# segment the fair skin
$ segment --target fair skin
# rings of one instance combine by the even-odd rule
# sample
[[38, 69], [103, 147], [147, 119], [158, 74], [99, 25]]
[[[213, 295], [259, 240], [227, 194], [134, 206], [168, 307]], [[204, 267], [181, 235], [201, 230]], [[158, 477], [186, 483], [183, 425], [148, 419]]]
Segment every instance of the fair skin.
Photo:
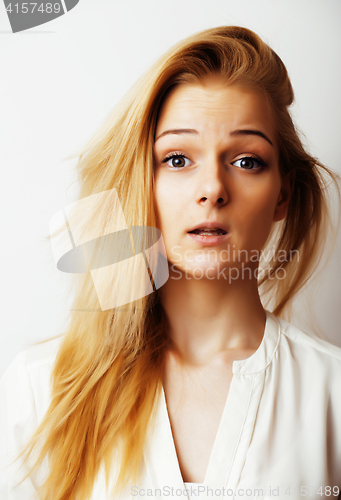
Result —
[[[190, 482], [203, 482], [211, 452], [231, 382], [233, 361], [251, 356], [258, 348], [263, 337], [266, 316], [259, 297], [255, 271], [259, 263], [250, 260], [250, 256], [263, 248], [273, 223], [285, 217], [290, 197], [290, 182], [282, 180], [279, 172], [275, 125], [269, 105], [261, 94], [236, 85], [228, 85], [218, 76], [212, 76], [196, 84], [180, 84], [169, 94], [161, 108], [155, 134], [154, 155], [155, 162], [154, 193], [158, 224], [163, 236], [170, 268], [170, 277], [161, 290], [161, 299], [169, 324], [169, 347], [166, 353], [163, 384], [174, 441], [183, 480]], [[197, 238], [188, 232], [204, 221], [220, 223], [226, 230], [226, 236], [216, 242], [209, 235]], [[243, 267], [251, 270], [242, 274]]]

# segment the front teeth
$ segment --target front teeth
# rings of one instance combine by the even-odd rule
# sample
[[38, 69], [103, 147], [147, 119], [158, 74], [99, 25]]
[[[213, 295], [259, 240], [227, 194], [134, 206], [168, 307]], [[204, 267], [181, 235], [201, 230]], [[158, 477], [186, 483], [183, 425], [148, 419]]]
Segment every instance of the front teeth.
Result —
[[218, 231], [210, 230], [212, 231], [206, 230], [201, 230], [203, 231], [198, 231], [197, 234], [202, 235], [220, 235], [225, 234], [224, 232], [220, 231], [216, 230]]

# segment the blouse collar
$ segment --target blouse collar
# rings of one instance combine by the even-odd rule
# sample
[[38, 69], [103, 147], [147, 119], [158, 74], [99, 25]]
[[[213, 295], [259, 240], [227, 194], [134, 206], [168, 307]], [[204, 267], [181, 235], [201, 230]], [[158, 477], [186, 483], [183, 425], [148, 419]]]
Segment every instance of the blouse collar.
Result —
[[234, 374], [239, 374], [243, 375], [256, 373], [265, 369], [270, 363], [278, 347], [280, 339], [280, 325], [276, 316], [271, 312], [266, 310], [266, 320], [263, 338], [258, 348], [249, 358], [242, 360], [234, 360], [232, 366], [232, 370]]

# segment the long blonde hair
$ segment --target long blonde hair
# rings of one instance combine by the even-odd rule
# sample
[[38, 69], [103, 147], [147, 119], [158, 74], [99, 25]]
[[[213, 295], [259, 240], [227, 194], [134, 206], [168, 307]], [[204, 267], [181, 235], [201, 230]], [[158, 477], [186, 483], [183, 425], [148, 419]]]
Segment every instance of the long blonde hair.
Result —
[[[329, 181], [336, 183], [336, 176], [305, 151], [288, 111], [293, 101], [293, 90], [285, 67], [279, 56], [253, 32], [243, 27], [223, 26], [202, 31], [180, 42], [163, 55], [135, 85], [80, 154], [78, 165], [80, 199], [115, 188], [119, 197], [128, 226], [157, 226], [153, 202], [153, 150], [154, 134], [160, 108], [169, 90], [183, 82], [197, 81], [212, 73], [222, 74], [227, 83], [239, 83], [262, 92], [271, 104], [277, 124], [277, 137], [281, 175], [292, 175], [294, 181], [292, 197], [286, 219], [275, 225], [267, 243], [275, 243], [275, 251], [263, 265], [271, 269], [270, 278], [276, 277], [276, 269], [285, 269], [286, 279], [269, 279], [269, 274], [264, 274], [258, 285], [265, 302], [270, 296], [274, 314], [283, 315], [294, 297], [311, 276], [319, 261], [329, 215], [325, 190]], [[48, 475], [40, 491], [42, 499], [65, 500], [78, 497], [84, 500], [90, 497], [100, 466], [104, 464], [108, 484], [113, 461], [117, 459], [116, 492], [121, 491], [129, 482], [137, 480], [141, 471], [142, 455], [160, 392], [164, 349], [167, 338], [167, 321], [160, 302], [158, 290], [147, 296], [121, 307], [101, 311], [91, 277], [89, 273], [75, 277], [75, 296], [68, 326], [57, 355], [52, 374], [52, 400], [44, 418], [25, 451], [27, 457], [37, 448], [39, 454], [34, 466], [38, 469], [45, 457], [49, 460]], [[281, 262], [276, 257], [281, 250], [295, 257]]]

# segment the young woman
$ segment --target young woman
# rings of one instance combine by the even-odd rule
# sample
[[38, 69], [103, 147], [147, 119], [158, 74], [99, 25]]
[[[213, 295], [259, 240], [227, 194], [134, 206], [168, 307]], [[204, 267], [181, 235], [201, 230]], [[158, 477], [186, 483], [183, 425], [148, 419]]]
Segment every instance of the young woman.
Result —
[[[242, 495], [251, 498], [313, 498], [338, 497], [341, 485], [341, 349], [301, 331], [283, 319], [296, 295], [317, 268], [329, 218], [326, 185], [338, 178], [304, 150], [289, 114], [293, 91], [283, 61], [255, 33], [242, 27], [222, 26], [193, 35], [169, 50], [133, 88], [81, 155], [79, 161], [80, 199], [116, 188], [128, 226], [157, 227], [162, 233], [170, 274], [165, 284], [147, 295], [122, 306], [101, 310], [90, 274], [79, 277], [69, 327], [63, 336], [19, 354], [3, 377], [1, 385], [1, 497], [5, 500], [37, 498], [58, 500], [150, 497], [235, 498]], [[134, 286], [131, 277], [126, 276], [125, 287]], [[89, 214], [92, 224], [100, 216]]]

